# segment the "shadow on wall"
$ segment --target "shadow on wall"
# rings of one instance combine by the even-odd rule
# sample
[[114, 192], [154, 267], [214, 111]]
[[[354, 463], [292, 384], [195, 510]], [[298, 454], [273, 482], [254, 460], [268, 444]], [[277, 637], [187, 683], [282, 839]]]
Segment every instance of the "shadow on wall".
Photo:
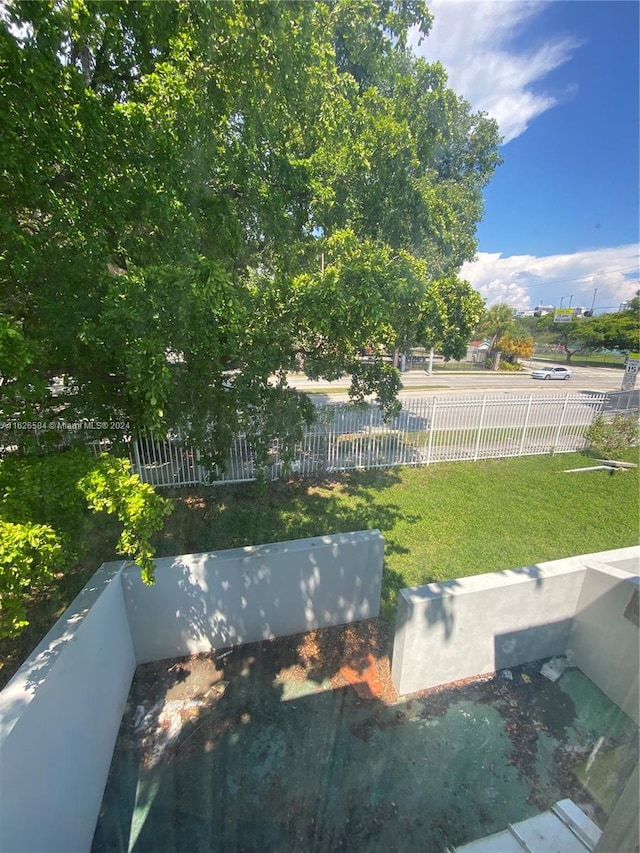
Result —
[[477, 575], [401, 590], [398, 602], [392, 668], [393, 684], [401, 695], [492, 672], [512, 665], [564, 653], [578, 604], [585, 568], [579, 560], [570, 559], [500, 572]]
[[2, 693], [2, 702], [0, 731], [7, 732], [36, 694], [58, 662], [63, 658], [70, 644], [77, 640], [78, 632], [82, 630], [85, 619], [112, 581], [121, 564], [113, 564], [109, 567], [105, 566], [95, 573], [61, 618], [34, 649], [17, 673], [17, 680], [10, 680], [10, 688]]
[[[242, 643], [256, 623], [265, 638], [273, 635], [272, 622], [260, 600], [272, 602], [270, 609], [281, 610], [281, 598], [271, 592], [272, 581], [271, 570], [263, 566], [250, 574], [240, 566], [240, 572], [233, 566], [215, 564], [208, 570], [206, 564], [210, 559], [209, 555], [194, 555], [195, 561], [186, 566], [181, 560], [174, 563], [171, 569], [179, 573], [178, 586], [180, 606], [176, 613], [176, 625], [184, 645], [188, 645], [194, 641], [199, 644], [203, 642], [211, 648], [224, 648]], [[267, 548], [263, 553], [268, 556]]]
[[316, 538], [158, 560], [153, 587], [144, 587], [135, 569], [123, 572], [122, 583], [130, 627], [138, 661], [144, 662], [208, 651], [212, 649], [275, 637], [376, 616], [379, 610], [384, 541], [379, 531], [362, 531]]
[[[439, 625], [442, 627], [442, 635], [446, 641], [450, 640], [454, 632], [456, 616], [456, 590], [462, 590], [464, 584], [459, 580], [453, 579], [445, 582], [432, 582], [423, 586], [405, 589], [410, 599], [413, 594], [420, 595], [421, 591], [428, 591], [429, 606], [424, 609], [424, 617], [429, 628], [433, 628]], [[541, 590], [544, 584], [544, 576], [539, 566], [534, 565], [510, 570], [500, 573], [493, 573], [497, 578], [501, 575], [515, 577], [520, 576], [535, 580], [536, 589]], [[396, 622], [396, 632], [400, 631], [413, 616], [413, 607], [398, 607]], [[496, 617], [495, 607], [500, 608], [500, 601], [492, 601], [490, 610], [479, 615], [489, 618]], [[515, 639], [504, 638], [504, 649], [515, 647]], [[496, 665], [496, 669], [503, 668]]]
[[497, 671], [532, 661], [566, 654], [568, 647], [570, 634], [573, 623], [573, 617], [553, 622], [547, 622], [529, 627], [495, 634], [494, 639], [494, 652], [495, 670]]
[[[29, 668], [22, 668], [23, 688], [33, 694], [44, 681], [63, 653], [66, 646], [73, 641], [84, 620], [96, 601], [110, 583], [114, 573], [113, 571], [98, 570], [92, 576], [53, 627], [56, 633], [55, 639], [50, 639], [50, 631], [31, 652], [25, 662]], [[121, 566], [120, 562], [112, 565]]]
[[[180, 607], [176, 615], [177, 627], [185, 644], [206, 642], [209, 647], [220, 648], [257, 640], [290, 635], [324, 626], [342, 624], [378, 615], [382, 562], [382, 553], [378, 566], [374, 562], [358, 561], [357, 549], [345, 535], [343, 541], [334, 541], [328, 549], [320, 544], [315, 553], [312, 545], [319, 540], [309, 540], [311, 551], [303, 550], [293, 543], [291, 548], [262, 546], [240, 560], [240, 565], [221, 563], [208, 570], [200, 557], [198, 569], [178, 564]], [[345, 549], [353, 551], [354, 567], [345, 558]]]

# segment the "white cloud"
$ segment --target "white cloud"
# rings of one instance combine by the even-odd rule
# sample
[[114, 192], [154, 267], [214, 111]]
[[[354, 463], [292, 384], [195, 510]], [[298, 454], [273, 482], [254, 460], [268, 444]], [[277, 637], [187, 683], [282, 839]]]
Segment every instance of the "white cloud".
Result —
[[526, 310], [542, 304], [582, 306], [591, 309], [596, 288], [595, 311], [616, 310], [622, 302], [632, 298], [640, 287], [638, 280], [639, 243], [619, 247], [588, 250], [575, 253], [538, 257], [531, 255], [503, 257], [501, 253], [479, 253], [476, 261], [464, 264], [460, 273], [461, 278], [468, 280], [484, 297], [488, 306], [504, 302], [517, 309]]
[[569, 60], [580, 42], [572, 38], [557, 36], [525, 49], [514, 45], [513, 41], [546, 6], [545, 2], [525, 2], [521, 0], [471, 0], [432, 0], [428, 6], [434, 17], [434, 26], [429, 36], [418, 46], [416, 33], [413, 43], [414, 50], [429, 61], [440, 60], [448, 72], [451, 87], [471, 103], [474, 109], [484, 111], [497, 120], [505, 143], [522, 134], [533, 119], [557, 104], [560, 97], [566, 97], [567, 92], [539, 91], [539, 84], [555, 69]]

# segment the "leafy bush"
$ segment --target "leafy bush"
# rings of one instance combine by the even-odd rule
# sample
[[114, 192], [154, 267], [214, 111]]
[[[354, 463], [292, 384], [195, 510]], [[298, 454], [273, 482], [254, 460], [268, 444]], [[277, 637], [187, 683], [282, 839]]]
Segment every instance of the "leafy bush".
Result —
[[141, 483], [137, 474], [132, 474], [127, 460], [105, 456], [99, 458], [96, 466], [79, 482], [79, 486], [86, 498], [90, 508], [96, 511], [105, 511], [116, 516], [124, 524], [117, 548], [118, 553], [131, 558], [141, 569], [142, 580], [149, 585], [153, 583], [154, 564], [153, 560], [154, 550], [150, 543], [151, 536], [162, 528], [164, 516], [170, 513], [173, 508], [171, 502], [159, 496], [150, 485]]
[[55, 531], [50, 526], [33, 524], [16, 524], [0, 521], [0, 637], [16, 637], [28, 623], [25, 606], [31, 590], [42, 586], [52, 578], [55, 572], [61, 568], [64, 561], [64, 550]]
[[612, 418], [606, 418], [599, 414], [587, 430], [585, 434], [590, 443], [592, 449], [600, 456], [609, 457], [629, 448], [638, 446], [640, 442], [640, 423], [637, 417], [633, 416], [616, 415]]
[[0, 462], [0, 517], [15, 524], [34, 524], [47, 525], [56, 531], [65, 550], [67, 560], [73, 560], [82, 543], [87, 515], [87, 504], [77, 484], [97, 462], [95, 456], [86, 450], [76, 449], [65, 452], [36, 457], [20, 458], [6, 455]]
[[144, 583], [153, 583], [153, 549], [150, 543], [152, 535], [162, 527], [163, 519], [172, 509], [171, 502], [160, 497], [151, 486], [142, 483], [137, 475], [132, 474], [127, 460], [104, 455], [98, 458], [84, 448], [35, 458], [4, 457], [0, 462], [0, 637], [16, 636], [27, 624], [25, 606], [30, 593], [43, 590], [57, 572], [73, 565], [79, 551], [87, 547], [84, 541], [89, 511], [112, 513], [123, 526], [116, 551], [138, 563]]
[[499, 366], [499, 371], [522, 371], [522, 365], [518, 363], [511, 363], [505, 359], [501, 359]]

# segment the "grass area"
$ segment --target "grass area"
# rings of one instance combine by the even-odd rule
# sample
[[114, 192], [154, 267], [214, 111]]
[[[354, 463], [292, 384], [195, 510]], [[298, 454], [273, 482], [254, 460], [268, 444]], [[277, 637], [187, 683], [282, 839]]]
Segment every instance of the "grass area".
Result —
[[[572, 357], [571, 362], [571, 366], [583, 366], [623, 368], [627, 358], [624, 354], [601, 353], [593, 353], [591, 354], [577, 354]], [[555, 363], [565, 364], [566, 360], [563, 353], [536, 353], [534, 355], [534, 361], [547, 361]]]
[[438, 361], [433, 363], [433, 371], [434, 375], [438, 373], [455, 372], [459, 371], [466, 372], [484, 371], [484, 365], [462, 360], [464, 361]]
[[[179, 489], [170, 493], [176, 507], [156, 541], [157, 556], [207, 551], [378, 527], [386, 538], [382, 612], [385, 619], [394, 620], [397, 589], [473, 574], [496, 571], [562, 557], [634, 545], [640, 541], [638, 522], [640, 506], [639, 469], [610, 474], [603, 472], [564, 474], [563, 469], [591, 466], [593, 458], [582, 453], [517, 459], [443, 463], [425, 467], [350, 473], [323, 480], [294, 480], [261, 486], [257, 484]], [[114, 550], [118, 532], [110, 517], [95, 517], [90, 553], [45, 594], [33, 598], [28, 615], [32, 625], [16, 641], [0, 640], [0, 686], [4, 684], [56, 620], [103, 561], [117, 559]], [[638, 451], [625, 454], [625, 460], [638, 462]]]
[[[579, 554], [638, 544], [639, 486], [638, 469], [610, 475], [604, 471], [565, 475], [562, 470], [593, 465], [593, 459], [580, 453], [519, 459], [445, 463], [427, 467], [352, 473], [335, 477], [331, 482], [302, 480], [265, 486], [249, 485], [174, 492], [176, 508], [158, 542], [159, 556], [227, 548], [369, 528], [380, 528], [386, 540], [383, 610], [386, 617], [393, 617], [398, 588], [514, 567]], [[637, 461], [637, 452], [628, 457]]]

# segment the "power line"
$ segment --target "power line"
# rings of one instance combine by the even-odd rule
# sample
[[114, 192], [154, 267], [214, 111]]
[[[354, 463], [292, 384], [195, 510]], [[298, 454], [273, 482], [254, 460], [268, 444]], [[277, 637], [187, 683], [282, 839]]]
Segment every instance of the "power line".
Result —
[[607, 272], [597, 273], [591, 273], [578, 277], [561, 280], [558, 280], [535, 286], [549, 286], [561, 283], [567, 283], [573, 281], [578, 281], [596, 276], [604, 276], [619, 272], [625, 272], [635, 270], [639, 268], [635, 265], [630, 267], [611, 270]]
[[[534, 284], [526, 284], [518, 285], [528, 289], [532, 289], [536, 287], [550, 287], [557, 284], [583, 280], [596, 276], [603, 277], [614, 273], [634, 271], [638, 269], [637, 265], [632, 267], [622, 268], [606, 271], [608, 272], [591, 273], [577, 277]], [[494, 288], [486, 291], [484, 293], [498, 292], [503, 290], [503, 288]]]

